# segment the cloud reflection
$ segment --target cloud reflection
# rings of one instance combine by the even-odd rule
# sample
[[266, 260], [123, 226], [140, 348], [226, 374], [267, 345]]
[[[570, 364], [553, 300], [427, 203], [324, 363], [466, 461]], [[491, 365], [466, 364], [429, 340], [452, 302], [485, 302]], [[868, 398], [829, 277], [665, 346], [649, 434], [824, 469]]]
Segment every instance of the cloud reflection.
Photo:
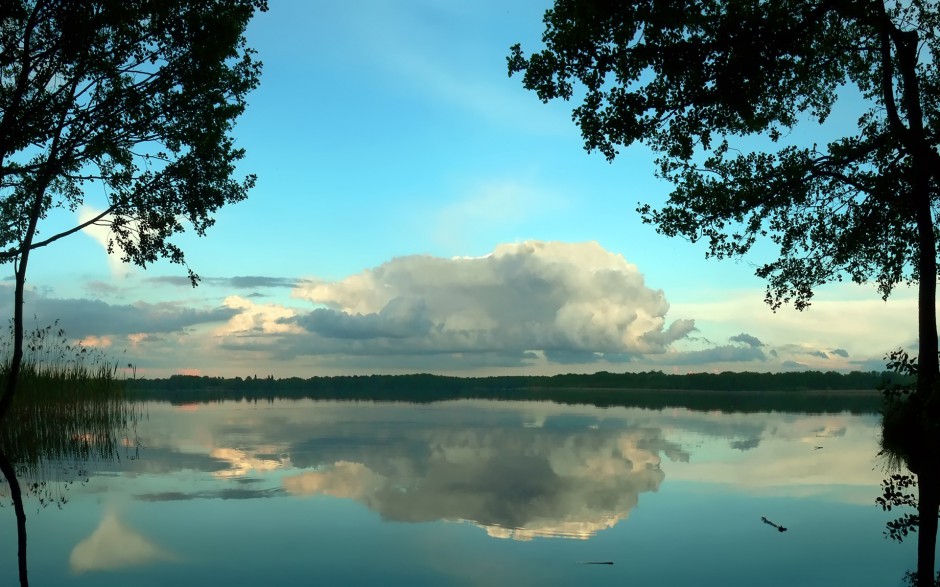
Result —
[[115, 513], [108, 512], [94, 532], [75, 546], [71, 553], [69, 561], [71, 572], [78, 574], [95, 571], [105, 571], [150, 564], [160, 561], [173, 560], [173, 555], [155, 544], [138, 532], [130, 528], [120, 521]]
[[525, 427], [510, 431], [435, 431], [427, 437], [429, 450], [419, 459], [393, 467], [344, 460], [282, 479], [285, 491], [297, 495], [327, 495], [358, 500], [389, 520], [415, 522], [442, 520], [469, 521], [485, 529], [490, 536], [526, 540], [536, 537], [559, 536], [585, 539], [625, 518], [638, 501], [640, 493], [658, 490], [664, 478], [660, 454], [670, 454], [687, 461], [688, 454], [665, 440], [658, 429], [646, 428], [624, 431], [573, 430], [564, 434]]

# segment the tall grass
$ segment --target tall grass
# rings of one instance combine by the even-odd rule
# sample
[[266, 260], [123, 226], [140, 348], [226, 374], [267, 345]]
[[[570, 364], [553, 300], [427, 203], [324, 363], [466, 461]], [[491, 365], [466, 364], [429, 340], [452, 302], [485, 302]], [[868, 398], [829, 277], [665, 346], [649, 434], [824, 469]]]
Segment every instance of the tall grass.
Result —
[[[70, 482], [87, 477], [86, 467], [90, 462], [120, 459], [122, 452], [136, 450], [136, 438], [133, 431], [140, 412], [125, 394], [124, 380], [118, 376], [118, 364], [96, 349], [69, 343], [63, 330], [50, 326], [27, 333], [18, 385], [12, 406], [0, 427], [0, 447], [14, 465], [23, 488], [39, 496], [41, 503], [66, 500], [60, 493], [47, 491], [49, 481]], [[8, 341], [0, 344], [0, 382], [5, 382], [10, 370], [12, 344]]]

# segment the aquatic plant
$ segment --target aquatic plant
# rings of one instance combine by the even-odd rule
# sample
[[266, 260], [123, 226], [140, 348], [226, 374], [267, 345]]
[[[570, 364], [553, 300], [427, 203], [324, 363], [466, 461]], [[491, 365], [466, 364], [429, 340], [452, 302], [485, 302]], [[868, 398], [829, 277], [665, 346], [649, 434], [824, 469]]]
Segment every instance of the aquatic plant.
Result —
[[[133, 431], [140, 411], [126, 395], [123, 376], [119, 375], [119, 365], [98, 349], [68, 342], [65, 331], [54, 325], [34, 330], [27, 335], [23, 365], [19, 374], [19, 389], [7, 417], [0, 428], [0, 448], [14, 466], [18, 477], [25, 491], [38, 497], [40, 505], [62, 504], [67, 500], [61, 489], [77, 480], [86, 480], [88, 463], [111, 461], [136, 452], [137, 440]], [[11, 344], [7, 341], [0, 343], [0, 382], [9, 376]]]

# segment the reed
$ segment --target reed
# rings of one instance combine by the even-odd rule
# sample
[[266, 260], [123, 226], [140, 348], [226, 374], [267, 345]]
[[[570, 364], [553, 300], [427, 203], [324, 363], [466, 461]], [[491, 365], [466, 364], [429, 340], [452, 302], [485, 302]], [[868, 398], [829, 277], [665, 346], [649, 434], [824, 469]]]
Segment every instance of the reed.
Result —
[[[17, 392], [10, 410], [0, 427], [0, 448], [15, 466], [18, 478], [29, 493], [38, 494], [41, 503], [65, 500], [58, 492], [49, 493], [47, 486], [50, 481], [69, 483], [87, 478], [88, 463], [118, 460], [123, 452], [136, 451], [137, 441], [133, 431], [140, 411], [126, 395], [123, 377], [119, 376], [119, 365], [97, 349], [69, 343], [63, 330], [50, 326], [36, 329], [27, 335]], [[0, 382], [8, 378], [12, 344], [0, 342]]]

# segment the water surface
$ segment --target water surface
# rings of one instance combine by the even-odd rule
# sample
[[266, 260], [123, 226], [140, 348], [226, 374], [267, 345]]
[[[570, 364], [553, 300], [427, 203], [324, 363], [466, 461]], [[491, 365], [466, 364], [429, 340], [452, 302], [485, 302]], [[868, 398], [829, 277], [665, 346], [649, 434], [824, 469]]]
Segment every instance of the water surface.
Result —
[[[876, 456], [879, 425], [877, 416], [764, 413], [745, 414], [575, 406], [530, 402], [457, 401], [423, 405], [294, 401], [268, 403], [148, 404], [136, 430], [140, 448], [128, 447], [119, 462], [88, 464], [88, 478], [60, 487], [69, 500], [62, 508], [28, 505], [31, 579], [35, 585], [113, 585], [476, 584], [759, 585], [898, 585], [903, 572], [915, 566], [915, 542], [896, 544], [882, 537], [887, 515], [874, 505], [884, 473]], [[11, 507], [0, 509], [0, 582], [15, 582], [15, 529]], [[784, 533], [761, 521], [762, 516], [789, 529]]]

